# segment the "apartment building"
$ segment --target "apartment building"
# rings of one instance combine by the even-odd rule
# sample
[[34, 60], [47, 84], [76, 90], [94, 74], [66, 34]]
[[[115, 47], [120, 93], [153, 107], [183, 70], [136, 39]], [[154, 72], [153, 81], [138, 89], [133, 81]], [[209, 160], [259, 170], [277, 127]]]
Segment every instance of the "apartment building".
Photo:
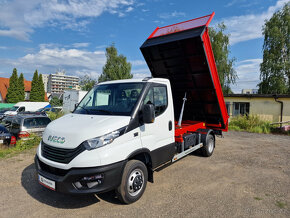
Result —
[[78, 90], [79, 88], [79, 77], [70, 75], [66, 75], [64, 71], [60, 72], [58, 72], [54, 74], [50, 74], [48, 77], [47, 84], [47, 92], [50, 93], [62, 93], [65, 91], [63, 90], [72, 89]]

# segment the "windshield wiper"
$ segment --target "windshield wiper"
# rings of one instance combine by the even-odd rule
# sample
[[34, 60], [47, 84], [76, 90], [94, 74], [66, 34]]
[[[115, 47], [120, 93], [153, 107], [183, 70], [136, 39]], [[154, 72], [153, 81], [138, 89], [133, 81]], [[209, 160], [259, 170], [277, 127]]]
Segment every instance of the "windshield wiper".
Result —
[[104, 112], [108, 114], [112, 115], [114, 114], [110, 111], [101, 109], [93, 109], [93, 111], [95, 111]]
[[80, 105], [77, 106], [79, 107], [86, 111], [87, 114], [89, 114], [89, 110]]

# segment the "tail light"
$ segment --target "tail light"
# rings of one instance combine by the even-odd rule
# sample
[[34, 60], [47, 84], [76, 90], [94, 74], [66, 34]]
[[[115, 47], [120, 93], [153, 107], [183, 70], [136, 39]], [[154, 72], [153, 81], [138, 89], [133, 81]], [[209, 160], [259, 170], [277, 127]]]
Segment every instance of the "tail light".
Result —
[[17, 144], [16, 143], [16, 137], [15, 136], [11, 136], [10, 144], [13, 145]]
[[25, 131], [22, 131], [18, 133], [18, 137], [21, 138], [25, 138], [30, 136], [30, 134], [29, 133]]

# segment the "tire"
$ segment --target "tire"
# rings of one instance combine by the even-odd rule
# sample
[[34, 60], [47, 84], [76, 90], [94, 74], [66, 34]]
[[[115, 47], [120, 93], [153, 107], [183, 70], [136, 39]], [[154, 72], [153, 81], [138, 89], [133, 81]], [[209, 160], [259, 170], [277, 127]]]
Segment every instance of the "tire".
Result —
[[130, 204], [140, 199], [144, 192], [146, 188], [148, 177], [148, 173], [147, 168], [144, 163], [138, 160], [132, 160], [128, 161], [124, 169], [120, 186], [117, 188], [116, 192], [118, 197], [120, 201], [126, 204]]
[[205, 140], [205, 142], [203, 142], [203, 146], [204, 147], [200, 148], [200, 151], [201, 155], [205, 157], [209, 157], [213, 154], [215, 146], [215, 140], [213, 135], [212, 134], [208, 134]]

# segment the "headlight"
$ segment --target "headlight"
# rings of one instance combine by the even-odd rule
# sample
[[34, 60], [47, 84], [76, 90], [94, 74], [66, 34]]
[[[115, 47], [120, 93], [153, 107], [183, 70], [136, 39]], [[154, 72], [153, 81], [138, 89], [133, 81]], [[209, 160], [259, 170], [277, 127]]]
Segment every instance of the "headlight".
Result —
[[119, 137], [120, 135], [124, 133], [125, 127], [120, 129], [119, 129], [108, 134], [98, 137], [87, 140], [83, 142], [85, 146], [86, 149], [89, 150], [95, 149], [100, 147], [104, 146], [113, 142], [115, 138]]

